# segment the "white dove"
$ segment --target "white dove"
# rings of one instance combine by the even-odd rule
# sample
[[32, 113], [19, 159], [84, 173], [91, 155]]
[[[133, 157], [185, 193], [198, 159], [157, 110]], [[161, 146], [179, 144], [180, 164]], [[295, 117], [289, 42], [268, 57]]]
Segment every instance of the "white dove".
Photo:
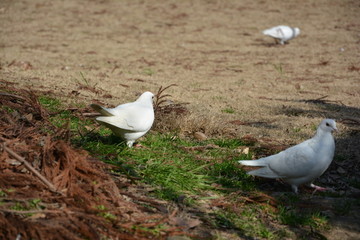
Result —
[[97, 121], [109, 128], [110, 128], [115, 135], [125, 140], [128, 146], [128, 147], [132, 147], [133, 143], [139, 138], [146, 134], [150, 129], [154, 121], [154, 117], [153, 100], [154, 94], [150, 92], [145, 92], [135, 101], [130, 103], [126, 103], [118, 106], [114, 108], [107, 108], [94, 104], [89, 105], [94, 109], [99, 112], [102, 116], [96, 118]]
[[298, 28], [293, 28], [288, 26], [280, 25], [278, 26], [267, 29], [263, 31], [263, 34], [274, 38], [277, 42], [278, 40], [282, 45], [286, 42], [296, 37], [300, 34], [300, 29]]
[[324, 119], [320, 124], [314, 137], [299, 144], [291, 147], [277, 154], [255, 160], [247, 160], [239, 161], [242, 165], [263, 167], [249, 172], [247, 174], [268, 178], [278, 178], [290, 184], [294, 192], [298, 193], [298, 186], [302, 184], [307, 184], [311, 187], [322, 192], [327, 189], [314, 185], [313, 182], [316, 178], [322, 175], [329, 166], [333, 159], [335, 148], [335, 143], [332, 135], [332, 131], [337, 131], [336, 122], [332, 119]]

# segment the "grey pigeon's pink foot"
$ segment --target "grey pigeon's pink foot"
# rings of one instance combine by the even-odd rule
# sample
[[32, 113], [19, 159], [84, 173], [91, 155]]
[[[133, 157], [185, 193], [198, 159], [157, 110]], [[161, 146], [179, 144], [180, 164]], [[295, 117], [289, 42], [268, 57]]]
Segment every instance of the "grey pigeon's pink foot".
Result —
[[312, 195], [316, 193], [318, 191], [323, 192], [328, 190], [328, 188], [321, 187], [313, 184], [310, 184], [310, 188], [311, 187], [315, 189], [312, 194]]
[[318, 186], [313, 184], [311, 184], [310, 187], [315, 188], [315, 191], [326, 191], [329, 189], [322, 187]]

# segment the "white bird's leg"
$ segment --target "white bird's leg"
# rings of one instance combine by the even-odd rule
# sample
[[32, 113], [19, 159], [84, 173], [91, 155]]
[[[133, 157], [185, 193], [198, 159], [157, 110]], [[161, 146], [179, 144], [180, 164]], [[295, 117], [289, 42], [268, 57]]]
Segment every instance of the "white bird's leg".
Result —
[[130, 149], [132, 147], [134, 142], [136, 142], [134, 140], [131, 140], [127, 141], [127, 145]]

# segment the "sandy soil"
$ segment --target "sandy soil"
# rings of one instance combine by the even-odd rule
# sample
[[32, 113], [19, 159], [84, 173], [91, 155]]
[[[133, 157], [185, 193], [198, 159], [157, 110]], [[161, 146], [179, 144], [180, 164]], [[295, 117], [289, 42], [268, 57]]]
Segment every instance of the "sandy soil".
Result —
[[[178, 85], [167, 90], [175, 103], [186, 103], [191, 112], [192, 126], [182, 126], [184, 131], [190, 132], [201, 129], [208, 135], [218, 135], [213, 126], [224, 128], [236, 138], [249, 134], [257, 138], [270, 138], [282, 143], [294, 144], [312, 135], [317, 124], [325, 117], [338, 119], [340, 133], [336, 134], [337, 144], [337, 155], [339, 159], [348, 159], [355, 167], [359, 167], [360, 151], [359, 121], [360, 117], [360, 6], [357, 0], [279, 1], [224, 1], [210, 0], [188, 1], [94, 0], [90, 1], [2, 0], [0, 4], [0, 79], [33, 89], [49, 91], [65, 99], [69, 99], [90, 102], [97, 100], [111, 106], [135, 99], [137, 94], [147, 90], [155, 92], [161, 86]], [[262, 30], [280, 24], [301, 28], [301, 34], [284, 46], [275, 45], [273, 40], [261, 34]], [[210, 119], [202, 125], [195, 122], [199, 119]], [[253, 124], [242, 125], [229, 123], [234, 121]]]

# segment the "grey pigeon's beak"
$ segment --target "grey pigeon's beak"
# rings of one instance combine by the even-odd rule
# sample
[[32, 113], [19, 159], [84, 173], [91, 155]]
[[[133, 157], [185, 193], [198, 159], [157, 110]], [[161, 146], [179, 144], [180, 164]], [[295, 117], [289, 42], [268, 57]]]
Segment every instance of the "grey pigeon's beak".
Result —
[[339, 132], [337, 128], [338, 127], [335, 127], [333, 128], [335, 132]]

